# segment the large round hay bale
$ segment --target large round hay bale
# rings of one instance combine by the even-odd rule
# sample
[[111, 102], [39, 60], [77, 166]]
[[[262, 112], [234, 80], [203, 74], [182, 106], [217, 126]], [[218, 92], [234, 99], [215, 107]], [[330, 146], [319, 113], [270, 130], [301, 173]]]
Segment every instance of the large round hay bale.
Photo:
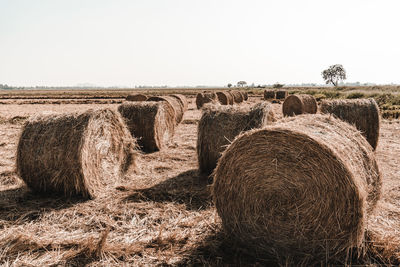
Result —
[[287, 116], [291, 116], [303, 114], [313, 114], [317, 113], [317, 110], [318, 106], [315, 98], [311, 95], [304, 94], [300, 94], [298, 95], [291, 95], [286, 98], [282, 106], [283, 115]]
[[213, 92], [205, 92], [201, 93], [198, 93], [196, 96], [196, 103], [197, 109], [201, 109], [202, 108], [204, 104], [218, 101], [217, 99], [217, 95]]
[[175, 97], [167, 96], [151, 96], [153, 97], [149, 97], [146, 101], [155, 102], [164, 101], [171, 105], [174, 111], [176, 124], [178, 124], [182, 121], [183, 117], [185, 111], [179, 100]]
[[228, 101], [229, 105], [233, 105], [234, 103], [234, 98], [233, 94], [229, 91], [225, 91], [225, 93], [226, 93], [228, 97]]
[[274, 114], [271, 107], [268, 103], [259, 103], [251, 108], [247, 107], [211, 105], [204, 109], [203, 113], [198, 125], [198, 129], [197, 150], [199, 169], [202, 174], [209, 175], [214, 169], [221, 154], [234, 138], [243, 131], [262, 127], [274, 121]]
[[282, 100], [286, 99], [287, 96], [288, 98], [288, 91], [284, 90], [280, 90], [276, 91], [276, 99], [284, 99]]
[[372, 99], [360, 99], [338, 100], [323, 100], [320, 108], [322, 113], [328, 113], [333, 114], [339, 118], [351, 124], [354, 124], [358, 130], [362, 133], [373, 148], [375, 150], [378, 144], [380, 127], [380, 113], [379, 108], [375, 100], [371, 98]]
[[132, 95], [128, 95], [126, 98], [127, 101], [146, 101], [148, 97], [146, 95], [140, 94], [136, 94]]
[[19, 175], [32, 190], [38, 193], [70, 196], [77, 195], [89, 198], [95, 198], [109, 185], [116, 184], [134, 161], [137, 155], [136, 148], [136, 142], [129, 133], [120, 115], [114, 111], [105, 109], [96, 111], [90, 110], [83, 113], [38, 115], [30, 118], [24, 125], [19, 141], [17, 151], [16, 167]]
[[276, 98], [276, 90], [272, 90], [266, 89], [268, 90], [264, 90], [264, 100], [271, 100]]
[[130, 132], [136, 139], [142, 151], [149, 152], [154, 152], [163, 149], [171, 140], [175, 131], [175, 113], [173, 108], [166, 101], [154, 102], [147, 102], [125, 103], [119, 106], [118, 110], [124, 118]]
[[226, 233], [232, 236], [245, 248], [249, 249], [259, 256], [276, 256], [282, 261], [294, 260], [294, 264], [302, 262], [331, 260], [343, 263], [351, 248], [361, 248], [363, 244], [367, 213], [372, 212], [380, 195], [381, 179], [373, 151], [367, 142], [353, 126], [331, 116], [325, 115], [301, 115], [284, 120], [274, 125], [242, 134], [228, 147], [220, 159], [214, 173], [214, 182], [212, 189], [216, 207]]
[[177, 98], [177, 99], [180, 103], [183, 108], [184, 112], [186, 112], [188, 108], [188, 103], [187, 99], [184, 95], [180, 94], [173, 94], [169, 96], [176, 98]]
[[233, 91], [230, 91], [233, 96], [234, 99], [234, 103], [242, 103], [243, 101], [243, 96], [240, 91], [235, 90], [231, 90]]
[[223, 105], [229, 105], [229, 99], [230, 95], [225, 92], [219, 91], [221, 92], [216, 92], [217, 98], [219, 103]]

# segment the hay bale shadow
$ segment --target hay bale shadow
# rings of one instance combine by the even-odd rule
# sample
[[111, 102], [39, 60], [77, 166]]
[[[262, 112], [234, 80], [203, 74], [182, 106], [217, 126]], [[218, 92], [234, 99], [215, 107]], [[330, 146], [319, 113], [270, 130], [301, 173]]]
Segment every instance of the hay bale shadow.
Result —
[[126, 201], [137, 202], [145, 201], [164, 202], [172, 202], [186, 205], [186, 209], [191, 210], [202, 210], [212, 206], [212, 201], [211, 192], [209, 186], [209, 181], [199, 174], [197, 169], [195, 170], [190, 170], [182, 173], [175, 177], [166, 180], [152, 187], [143, 189], [133, 189], [125, 199]]
[[183, 259], [173, 266], [279, 266], [275, 261], [267, 259], [261, 259], [248, 254], [237, 245], [234, 240], [231, 239], [221, 231], [209, 235], [196, 247], [189, 251]]
[[31, 191], [25, 186], [21, 186], [21, 187], [0, 191], [0, 221], [6, 221], [15, 225], [17, 224], [21, 224], [39, 219], [41, 215], [47, 212], [68, 208], [77, 203], [84, 202], [85, 199], [78, 197], [65, 198], [57, 196], [36, 194]]

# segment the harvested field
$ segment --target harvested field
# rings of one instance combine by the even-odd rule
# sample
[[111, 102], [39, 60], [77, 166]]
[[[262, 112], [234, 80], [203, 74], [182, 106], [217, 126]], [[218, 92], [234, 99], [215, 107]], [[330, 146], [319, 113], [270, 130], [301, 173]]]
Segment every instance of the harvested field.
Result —
[[[30, 192], [15, 172], [15, 158], [19, 133], [27, 116], [45, 111], [50, 111], [59, 113], [108, 107], [117, 111], [118, 104], [76, 104], [64, 105], [42, 104], [19, 104], [0, 105], [0, 225], [1, 229], [0, 242], [0, 264], [8, 266], [42, 266], [46, 265], [93, 266], [127, 265], [138, 266], [148, 265], [181, 266], [194, 265], [229, 266], [269, 265], [274, 263], [266, 259], [249, 256], [239, 249], [235, 249], [234, 242], [224, 236], [220, 220], [212, 203], [208, 184], [200, 179], [197, 168], [196, 144], [197, 136], [197, 124], [202, 112], [196, 109], [194, 94], [188, 98], [189, 106], [188, 111], [184, 114], [182, 123], [177, 126], [173, 142], [162, 151], [143, 155], [137, 161], [137, 170], [131, 172], [117, 185], [109, 188], [107, 194], [93, 200], [54, 198], [38, 196]], [[392, 121], [382, 120], [379, 144], [375, 153], [382, 175], [383, 183], [381, 200], [377, 204], [375, 211], [368, 219], [368, 251], [364, 257], [353, 260], [353, 264], [391, 263], [400, 264], [400, 242], [397, 229], [400, 229], [400, 170], [400, 123], [396, 120]], [[282, 118], [282, 104], [272, 104], [274, 111], [278, 118]], [[248, 102], [241, 105], [251, 105], [259, 101], [260, 95], [255, 97], [250, 95]]]

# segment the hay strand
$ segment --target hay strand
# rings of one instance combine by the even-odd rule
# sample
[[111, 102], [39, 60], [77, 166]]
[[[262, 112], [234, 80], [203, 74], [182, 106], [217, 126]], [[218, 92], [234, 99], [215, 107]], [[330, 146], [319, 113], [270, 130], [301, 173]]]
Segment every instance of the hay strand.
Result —
[[183, 111], [186, 112], [188, 108], [188, 103], [187, 99], [184, 95], [180, 94], [173, 94], [169, 96], [176, 98], [180, 103], [183, 108]]

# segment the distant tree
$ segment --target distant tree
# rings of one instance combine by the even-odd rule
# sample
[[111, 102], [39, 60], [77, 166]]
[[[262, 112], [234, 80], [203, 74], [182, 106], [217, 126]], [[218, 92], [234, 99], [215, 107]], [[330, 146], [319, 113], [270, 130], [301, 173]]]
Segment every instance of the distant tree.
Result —
[[230, 83], [228, 83], [227, 87], [230, 88], [232, 87], [232, 84]]
[[237, 81], [237, 86], [239, 87], [243, 87], [248, 84], [247, 83], [246, 81], [239, 81], [238, 83]]
[[277, 88], [278, 89], [284, 87], [284, 84], [276, 83], [273, 85], [273, 88]]
[[322, 76], [326, 83], [327, 84], [332, 83], [335, 87], [338, 85], [339, 81], [342, 81], [346, 79], [346, 72], [344, 68], [341, 64], [337, 64], [331, 66], [327, 69], [322, 72]]

